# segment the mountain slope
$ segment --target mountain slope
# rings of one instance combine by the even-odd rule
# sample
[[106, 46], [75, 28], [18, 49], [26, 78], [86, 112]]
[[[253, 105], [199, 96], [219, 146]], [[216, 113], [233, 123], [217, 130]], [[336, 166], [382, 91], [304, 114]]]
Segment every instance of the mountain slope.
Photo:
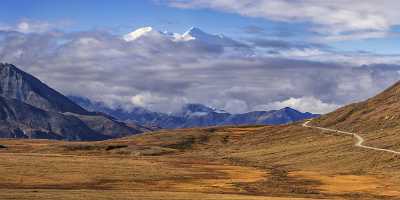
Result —
[[313, 124], [319, 125], [325, 127], [334, 127], [340, 129], [358, 132], [371, 132], [385, 129], [400, 129], [400, 82], [398, 82], [381, 93], [365, 101], [348, 105], [328, 114], [324, 115], [317, 119], [313, 120]]
[[64, 115], [60, 113], [43, 110], [13, 99], [7, 99], [3, 97], [0, 97], [0, 137], [9, 138], [28, 138], [51, 139], [78, 140], [96, 140], [109, 139], [110, 137], [97, 133], [90, 128], [78, 118], [71, 116]]
[[364, 144], [368, 146], [396, 151], [400, 151], [400, 91], [400, 81], [391, 87], [379, 94], [365, 101], [348, 105], [333, 112], [320, 117], [311, 121], [310, 125], [356, 133], [365, 140]]
[[197, 41], [213, 45], [230, 46], [239, 46], [243, 45], [225, 36], [221, 35], [217, 35], [209, 34], [205, 32], [199, 28], [195, 27], [192, 27], [182, 35], [177, 34], [175, 38], [175, 40], [180, 41]]
[[82, 114], [88, 114], [88, 112], [79, 106], [77, 105], [61, 94], [40, 81], [40, 80], [10, 64], [0, 64], [0, 95], [9, 98], [13, 98], [41, 109], [46, 110], [60, 112], [70, 112]]
[[116, 138], [128, 136], [130, 135], [142, 133], [142, 131], [131, 127], [122, 122], [115, 121], [115, 120], [109, 117], [102, 115], [81, 115], [72, 113], [68, 113], [65, 115], [72, 116], [73, 116], [79, 119], [83, 122], [89, 127], [96, 132], [106, 136], [110, 138]]
[[111, 117], [104, 114], [91, 112], [84, 109], [31, 75], [10, 64], [0, 64], [0, 137], [27, 138], [55, 139], [66, 140], [101, 140], [131, 135], [143, 132], [142, 131], [124, 123], [117, 121]]

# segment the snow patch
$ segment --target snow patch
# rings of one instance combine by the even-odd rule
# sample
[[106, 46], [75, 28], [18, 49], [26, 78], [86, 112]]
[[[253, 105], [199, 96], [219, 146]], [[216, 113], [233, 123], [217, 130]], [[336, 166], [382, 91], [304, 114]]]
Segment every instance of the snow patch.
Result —
[[124, 40], [130, 42], [128, 41], [133, 41], [139, 39], [139, 38], [152, 32], [153, 32], [153, 28], [151, 27], [143, 27], [141, 28], [140, 28], [134, 31], [123, 36], [123, 38]]

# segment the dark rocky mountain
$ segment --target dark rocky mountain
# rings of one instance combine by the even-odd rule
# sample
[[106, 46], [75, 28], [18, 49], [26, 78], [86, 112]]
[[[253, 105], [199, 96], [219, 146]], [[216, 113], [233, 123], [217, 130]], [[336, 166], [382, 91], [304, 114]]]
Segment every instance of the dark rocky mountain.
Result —
[[18, 100], [44, 110], [59, 112], [69, 112], [83, 114], [89, 114], [86, 110], [76, 104], [61, 94], [40, 81], [40, 80], [10, 64], [0, 64], [0, 96], [1, 96]]
[[[228, 113], [222, 110], [219, 110], [215, 109], [199, 104], [186, 104], [188, 105], [184, 105], [180, 111], [174, 115], [181, 118], [184, 122], [180, 127], [178, 124], [178, 128], [204, 127], [209, 126], [213, 126], [222, 125], [223, 123], [231, 114]], [[174, 128], [176, 127], [171, 127]]]
[[64, 115], [60, 113], [50, 111], [46, 111], [14, 99], [8, 99], [0, 96], [0, 137], [23, 138], [57, 139], [76, 140], [88, 140], [105, 139], [110, 138], [97, 133], [91, 129], [84, 123], [76, 117]]
[[94, 112], [89, 112], [69, 99], [40, 81], [40, 80], [10, 64], [0, 64], [0, 137], [7, 138], [35, 138], [48, 139], [71, 140], [101, 140], [131, 135], [141, 133], [142, 129], [136, 129], [135, 126], [120, 122], [108, 115]]
[[237, 125], [244, 124], [263, 124], [274, 125], [285, 124], [302, 120], [312, 118], [319, 116], [319, 115], [307, 112], [303, 113], [289, 107], [286, 107], [279, 110], [263, 111], [257, 111], [241, 114], [231, 115], [224, 123]]
[[319, 116], [319, 115], [308, 113], [309, 112], [303, 113], [291, 108], [284, 108], [279, 110], [263, 111], [257, 111], [240, 114], [231, 114], [221, 110], [215, 109], [199, 104], [186, 104], [179, 112], [172, 114], [168, 114], [150, 111], [139, 107], [134, 108], [129, 111], [120, 108], [112, 109], [101, 103], [97, 102], [92, 102], [86, 98], [78, 97], [68, 97], [73, 101], [85, 108], [92, 111], [98, 111], [106, 113], [120, 120], [128, 122], [135, 122], [143, 125], [168, 129], [200, 127], [226, 125], [272, 125], [285, 124]]

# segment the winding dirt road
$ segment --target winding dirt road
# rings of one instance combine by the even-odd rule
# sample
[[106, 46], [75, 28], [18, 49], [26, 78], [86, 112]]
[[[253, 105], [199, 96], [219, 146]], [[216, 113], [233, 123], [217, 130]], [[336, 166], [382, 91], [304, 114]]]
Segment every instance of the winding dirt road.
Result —
[[303, 128], [304, 127], [317, 129], [325, 131], [340, 133], [353, 136], [356, 140], [355, 146], [358, 147], [362, 148], [367, 149], [378, 151], [382, 151], [391, 153], [396, 154], [400, 154], [400, 152], [392, 150], [379, 148], [363, 145], [364, 141], [364, 139], [359, 135], [358, 134], [349, 132], [343, 131], [327, 128], [320, 127], [308, 125], [311, 121], [312, 120], [309, 120], [302, 124]]

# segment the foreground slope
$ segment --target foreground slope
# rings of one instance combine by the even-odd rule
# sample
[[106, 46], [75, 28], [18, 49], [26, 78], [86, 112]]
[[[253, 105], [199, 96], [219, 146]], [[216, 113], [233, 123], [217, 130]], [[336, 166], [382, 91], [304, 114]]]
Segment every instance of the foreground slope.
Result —
[[263, 199], [290, 199], [295, 198], [316, 199], [396, 199], [400, 194], [400, 161], [398, 156], [354, 147], [352, 137], [329, 133], [302, 127], [300, 123], [282, 126], [219, 127], [202, 129], [187, 129], [149, 133], [126, 138], [98, 142], [52, 142], [44, 140], [0, 140], [0, 144], [5, 148], [0, 150], [0, 157], [3, 161], [0, 168], [0, 198], [35, 199], [74, 199], [78, 198], [91, 199]]
[[381, 93], [365, 101], [348, 105], [333, 112], [312, 121], [311, 124], [316, 126], [327, 127], [356, 133], [366, 139], [365, 143], [371, 146], [400, 151], [400, 83], [400, 81]]

